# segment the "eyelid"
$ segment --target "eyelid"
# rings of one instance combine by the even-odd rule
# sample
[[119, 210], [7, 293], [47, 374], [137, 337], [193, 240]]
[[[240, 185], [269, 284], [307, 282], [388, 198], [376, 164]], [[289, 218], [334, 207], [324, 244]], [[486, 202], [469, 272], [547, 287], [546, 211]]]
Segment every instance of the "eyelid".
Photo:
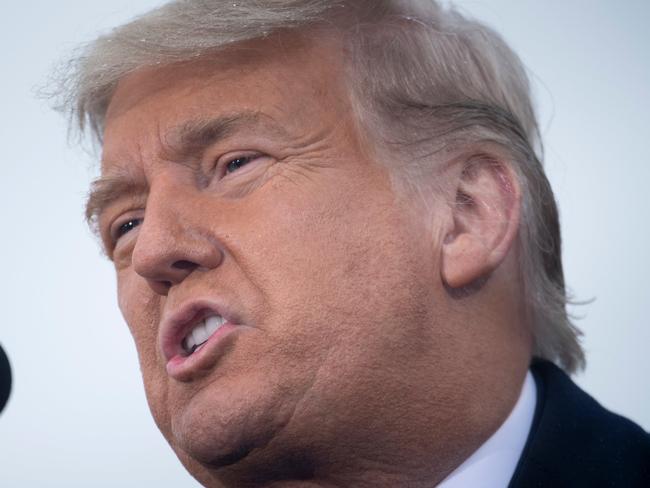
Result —
[[[140, 218], [129, 218], [115, 225], [114, 235], [114, 239], [118, 240], [126, 234], [130, 232], [135, 228], [139, 226], [142, 219]], [[130, 228], [125, 229], [125, 226], [129, 225], [131, 224]]]
[[[227, 167], [229, 163], [237, 159], [249, 158], [251, 162], [262, 157], [269, 157], [269, 156], [259, 151], [253, 150], [242, 150], [238, 151], [232, 151], [222, 155], [216, 160], [215, 167], [215, 171], [220, 179], [227, 177], [232, 173], [227, 173]], [[245, 168], [240, 171], [245, 171]]]
[[111, 246], [114, 247], [120, 239], [132, 231], [125, 232], [123, 235], [118, 235], [120, 228], [130, 221], [138, 220], [142, 221], [144, 217], [144, 211], [139, 209], [137, 210], [131, 210], [122, 213], [111, 222], [107, 230], [107, 237]]

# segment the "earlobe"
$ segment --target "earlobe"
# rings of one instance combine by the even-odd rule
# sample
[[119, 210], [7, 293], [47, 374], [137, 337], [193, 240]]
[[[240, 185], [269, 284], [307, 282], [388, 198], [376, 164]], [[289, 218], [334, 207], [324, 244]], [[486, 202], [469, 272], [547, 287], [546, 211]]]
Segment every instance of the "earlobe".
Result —
[[491, 156], [483, 155], [466, 160], [457, 178], [455, 201], [452, 206], [453, 218], [442, 246], [442, 260], [441, 267], [442, 279], [446, 286], [455, 289], [466, 287], [486, 278], [499, 266], [513, 246], [519, 225], [520, 203], [520, 188], [515, 174], [505, 160]]
[[478, 279], [490, 273], [492, 269], [488, 265], [488, 251], [482, 243], [466, 232], [455, 237], [443, 250], [443, 263], [442, 270], [443, 280], [446, 286], [455, 289], [465, 287], [470, 285]]

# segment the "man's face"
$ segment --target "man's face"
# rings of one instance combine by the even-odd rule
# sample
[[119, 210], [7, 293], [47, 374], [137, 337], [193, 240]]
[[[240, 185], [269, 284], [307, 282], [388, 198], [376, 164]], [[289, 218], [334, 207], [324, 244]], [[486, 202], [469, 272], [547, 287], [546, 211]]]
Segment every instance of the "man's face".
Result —
[[[324, 45], [277, 49], [258, 43], [211, 60], [138, 72], [122, 80], [110, 105], [105, 132], [102, 176], [113, 185], [102, 206], [99, 226], [117, 271], [119, 304], [134, 337], [140, 358], [148, 400], [157, 424], [184, 462], [218, 466], [291, 445], [336, 446], [342, 436], [350, 448], [368, 442], [374, 429], [391, 430], [375, 422], [382, 409], [394, 409], [410, 390], [409, 381], [436, 362], [435, 332], [440, 313], [436, 297], [441, 296], [431, 225], [391, 189], [388, 172], [364, 151], [345, 87], [336, 46]], [[187, 336], [203, 320], [219, 315], [227, 321], [205, 344], [190, 354]]]

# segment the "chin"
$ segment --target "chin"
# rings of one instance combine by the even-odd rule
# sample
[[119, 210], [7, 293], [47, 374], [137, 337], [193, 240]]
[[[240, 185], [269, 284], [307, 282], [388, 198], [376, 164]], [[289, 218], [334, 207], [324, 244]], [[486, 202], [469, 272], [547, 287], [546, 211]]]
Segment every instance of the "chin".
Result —
[[199, 392], [177, 410], [171, 417], [171, 444], [180, 456], [178, 450], [207, 468], [216, 469], [233, 465], [243, 460], [254, 450], [262, 450], [282, 431], [289, 421], [293, 408], [286, 404], [287, 397], [275, 395], [269, 389], [259, 385], [247, 387], [241, 383], [237, 385], [214, 385]]
[[259, 433], [255, 436], [250, 436], [242, 429], [238, 429], [234, 426], [223, 427], [222, 425], [208, 424], [208, 420], [184, 419], [172, 425], [172, 442], [175, 449], [180, 456], [179, 449], [187, 456], [206, 467], [216, 469], [234, 464], [247, 457], [250, 452], [259, 444], [263, 442], [264, 433]]

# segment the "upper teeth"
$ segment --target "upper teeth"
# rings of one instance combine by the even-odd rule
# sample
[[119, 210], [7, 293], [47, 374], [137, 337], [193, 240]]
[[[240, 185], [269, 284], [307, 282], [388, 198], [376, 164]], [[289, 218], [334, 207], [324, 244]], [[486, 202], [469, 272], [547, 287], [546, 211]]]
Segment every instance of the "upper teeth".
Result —
[[208, 340], [211, 335], [215, 332], [225, 323], [225, 319], [220, 316], [211, 316], [195, 325], [191, 331], [185, 338], [182, 343], [184, 350], [188, 353], [194, 352], [197, 348]]

